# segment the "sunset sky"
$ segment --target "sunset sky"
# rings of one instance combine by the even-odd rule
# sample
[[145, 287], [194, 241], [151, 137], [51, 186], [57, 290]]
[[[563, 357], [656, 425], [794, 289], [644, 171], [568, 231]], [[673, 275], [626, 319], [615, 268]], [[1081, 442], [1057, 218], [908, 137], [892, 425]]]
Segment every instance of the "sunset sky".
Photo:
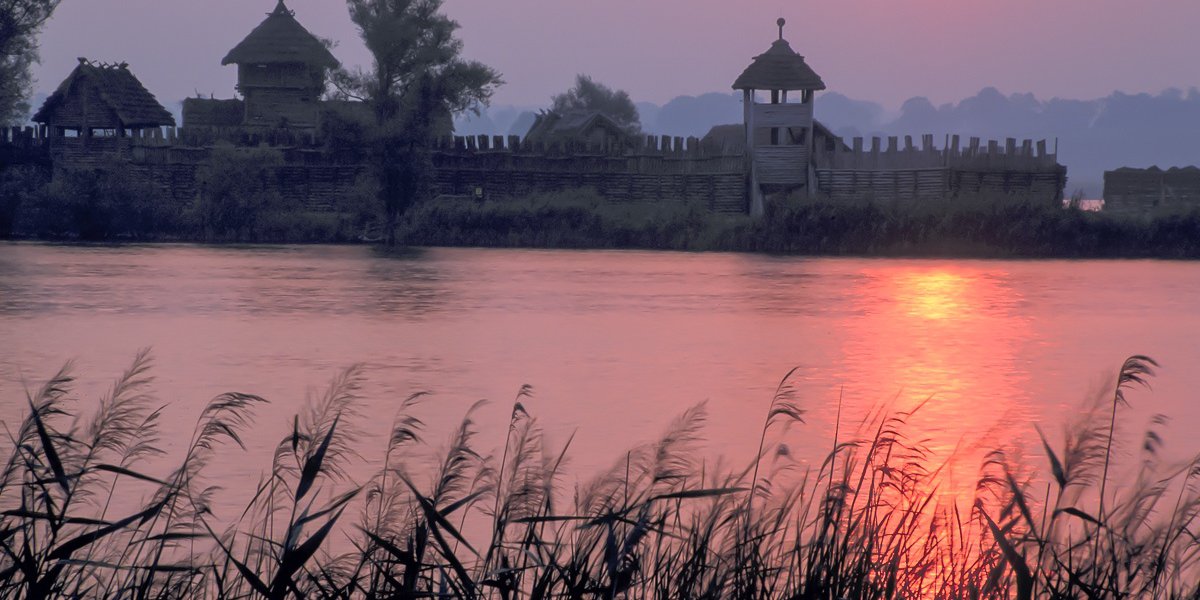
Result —
[[[447, 0], [444, 10], [461, 24], [466, 56], [486, 62], [502, 72], [507, 83], [495, 97], [496, 104], [543, 105], [551, 95], [569, 86], [575, 73], [587, 73], [608, 84], [629, 91], [635, 100], [662, 103], [678, 95], [725, 91], [753, 56], [765, 50], [776, 35], [774, 20], [781, 15], [789, 20], [786, 35], [796, 50], [804, 54], [833, 91], [895, 107], [911, 96], [925, 96], [937, 103], [954, 101], [992, 85], [1005, 93], [1032, 92], [1040, 97], [1093, 98], [1115, 91], [1156, 93], [1167, 88], [1200, 86], [1200, 37], [1193, 32], [1200, 19], [1200, 2], [1188, 0], [706, 0]], [[41, 38], [43, 63], [37, 72], [37, 91], [50, 92], [69, 72], [78, 56], [113, 62], [126, 61], [164, 104], [197, 94], [234, 97], [235, 68], [220, 66], [220, 59], [273, 9], [275, 0], [69, 0], [63, 3]], [[299, 20], [317, 35], [341, 42], [334, 54], [346, 65], [363, 65], [369, 60], [340, 0], [288, 0]]]

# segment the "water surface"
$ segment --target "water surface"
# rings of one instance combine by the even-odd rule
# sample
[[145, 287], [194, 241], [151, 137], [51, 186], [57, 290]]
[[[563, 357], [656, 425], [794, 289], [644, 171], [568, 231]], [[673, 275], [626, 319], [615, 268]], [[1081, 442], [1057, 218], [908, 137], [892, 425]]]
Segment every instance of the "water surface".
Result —
[[830, 444], [840, 402], [844, 430], [881, 403], [901, 412], [924, 403], [910, 424], [915, 439], [925, 439], [940, 457], [958, 456], [950, 488], [968, 493], [983, 449], [1017, 442], [1031, 447], [1036, 422], [1053, 435], [1090, 389], [1101, 387], [1127, 354], [1146, 353], [1164, 365], [1151, 393], [1130, 394], [1135, 407], [1120, 420], [1135, 435], [1156, 412], [1174, 417], [1167, 448], [1180, 456], [1200, 448], [1188, 433], [1200, 426], [1194, 391], [1200, 388], [1200, 263], [1145, 261], [996, 261], [779, 258], [759, 255], [584, 251], [431, 249], [392, 259], [362, 247], [56, 246], [18, 243], [0, 245], [0, 411], [10, 427], [25, 407], [23, 387], [43, 381], [67, 359], [74, 359], [87, 409], [142, 347], [153, 347], [157, 394], [166, 405], [166, 446], [179, 453], [204, 402], [222, 391], [245, 391], [268, 397], [244, 453], [232, 447], [219, 453], [213, 472], [227, 484], [255, 483], [306, 397], [351, 363], [366, 365], [360, 452], [376, 458], [399, 400], [418, 390], [435, 392], [421, 409], [434, 447], [475, 399], [492, 400], [479, 414], [486, 449], [500, 447], [513, 396], [525, 382], [535, 386], [534, 398], [523, 401], [557, 444], [574, 434], [570, 472], [583, 478], [621, 458], [624, 448], [652, 439], [688, 406], [708, 401], [708, 454], [745, 462], [752, 456], [767, 406], [782, 376], [792, 368], [807, 422], [786, 434], [796, 455], [816, 461]]

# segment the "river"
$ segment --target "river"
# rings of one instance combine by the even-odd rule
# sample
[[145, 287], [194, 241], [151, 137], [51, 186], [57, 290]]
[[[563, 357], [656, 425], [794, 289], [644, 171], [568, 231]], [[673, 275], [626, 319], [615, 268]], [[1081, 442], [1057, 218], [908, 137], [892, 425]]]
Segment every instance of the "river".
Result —
[[221, 391], [243, 391], [268, 398], [247, 438], [247, 451], [223, 447], [212, 464], [212, 475], [227, 487], [255, 483], [268, 467], [275, 444], [291, 430], [292, 415], [342, 369], [358, 362], [366, 367], [356, 447], [367, 460], [379, 456], [398, 402], [415, 391], [433, 392], [419, 408], [430, 447], [439, 447], [467, 408], [479, 398], [491, 400], [478, 414], [481, 450], [499, 452], [514, 398], [523, 383], [535, 387], [523, 405], [540, 420], [552, 445], [572, 440], [566, 487], [617, 461], [631, 445], [652, 440], [684, 409], [707, 400], [706, 453], [744, 464], [754, 453], [769, 401], [789, 369], [806, 422], [783, 434], [800, 460], [819, 462], [831, 444], [840, 405], [844, 432], [876, 406], [903, 412], [922, 405], [908, 426], [913, 439], [925, 439], [940, 461], [955, 457], [947, 488], [968, 494], [984, 450], [1012, 444], [1027, 448], [1030, 465], [1045, 470], [1033, 426], [1038, 423], [1053, 440], [1088, 392], [1104, 387], [1127, 354], [1143, 353], [1162, 363], [1152, 391], [1134, 391], [1120, 421], [1133, 441], [1155, 413], [1170, 415], [1166, 449], [1179, 458], [1200, 450], [1192, 432], [1200, 426], [1200, 359], [1200, 263], [1153, 261], [994, 261], [776, 257], [759, 255], [605, 251], [427, 249], [389, 258], [363, 246], [76, 246], [0, 243], [0, 417], [11, 430], [26, 408], [25, 392], [74, 359], [80, 408], [85, 414], [141, 348], [152, 347], [155, 396], [165, 405], [163, 446], [177, 457], [203, 404]]

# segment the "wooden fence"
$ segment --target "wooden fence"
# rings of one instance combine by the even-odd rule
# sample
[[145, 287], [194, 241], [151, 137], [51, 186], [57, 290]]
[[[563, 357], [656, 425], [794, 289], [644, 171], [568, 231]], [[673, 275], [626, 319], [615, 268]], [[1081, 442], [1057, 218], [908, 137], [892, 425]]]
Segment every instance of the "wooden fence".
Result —
[[885, 147], [882, 138], [874, 136], [868, 149], [863, 138], [854, 138], [848, 143], [841, 138], [833, 138], [817, 148], [814, 157], [818, 193], [835, 200], [863, 199], [934, 200], [965, 196], [1022, 196], [1050, 201], [1061, 200], [1066, 181], [1066, 169], [1057, 163], [1057, 155], [1048, 151], [1046, 141], [1008, 139], [1002, 144], [994, 139], [984, 143], [973, 137], [964, 145], [958, 136], [948, 136], [942, 148], [936, 148], [933, 135], [924, 135], [917, 146], [911, 136], [889, 138]]
[[[598, 143], [541, 143], [514, 136], [443, 136], [432, 147], [438, 191], [454, 195], [473, 194], [477, 188], [490, 198], [504, 198], [581, 187], [595, 188], [601, 195], [619, 202], [653, 202], [677, 199], [703, 203], [716, 212], [746, 211], [746, 164], [741, 149], [729, 150], [693, 137], [647, 136], [629, 140]], [[811, 163], [818, 193], [836, 201], [858, 199], [934, 200], [965, 195], [1017, 195], [1061, 200], [1067, 173], [1044, 141], [1007, 139], [1002, 142], [947, 136], [941, 148], [935, 147], [933, 135], [922, 136], [916, 144], [911, 136], [819, 140], [811, 158], [789, 156], [786, 163], [798, 170]], [[124, 137], [49, 137], [44, 127], [0, 130], [0, 159], [16, 150], [32, 156], [45, 152], [55, 164], [93, 167], [120, 157], [145, 168], [170, 171], [171, 177], [156, 177], [156, 181], [192, 181], [180, 171], [206, 163], [214, 146], [227, 143], [243, 147], [271, 146], [279, 150], [290, 173], [316, 195], [315, 205], [328, 206], [352, 187], [363, 166], [355, 152], [326, 148], [312, 132], [207, 128], [166, 128], [141, 130]], [[170, 194], [176, 198], [194, 194], [193, 185], [182, 184]]]
[[1161, 169], [1157, 167], [1143, 169], [1125, 168], [1104, 172], [1104, 211], [1126, 214], [1143, 214], [1155, 211], [1185, 211], [1200, 208], [1200, 168], [1192, 167]]

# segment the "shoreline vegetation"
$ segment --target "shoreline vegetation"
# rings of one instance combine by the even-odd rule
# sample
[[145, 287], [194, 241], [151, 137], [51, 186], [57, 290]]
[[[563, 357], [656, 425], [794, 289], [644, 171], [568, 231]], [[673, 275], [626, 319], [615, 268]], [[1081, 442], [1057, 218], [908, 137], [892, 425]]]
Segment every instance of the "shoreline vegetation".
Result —
[[[704, 437], [705, 405], [697, 405], [676, 418], [657, 441], [615, 452], [613, 467], [569, 490], [564, 483], [571, 442], [551, 448], [523, 403], [533, 390], [523, 386], [512, 405], [503, 448], [480, 448], [475, 404], [452, 431], [426, 430], [421, 393], [399, 403], [389, 436], [378, 455], [359, 445], [361, 367], [348, 368], [308, 402], [269, 458], [271, 466], [240, 517], [212, 514], [212, 502], [221, 491], [205, 475], [216, 455], [245, 451], [244, 436], [253, 436], [253, 410], [268, 400], [245, 393], [222, 393], [204, 406], [182, 456], [165, 457], [160, 447], [159, 400], [152, 395], [151, 360], [144, 351], [96, 405], [82, 404], [73, 394], [70, 364], [28, 395], [29, 414], [9, 424], [0, 487], [0, 598], [431, 598], [956, 598], [1196, 598], [1200, 591], [1200, 459], [1173, 465], [1161, 457], [1160, 419], [1153, 422], [1126, 477], [1111, 462], [1117, 417], [1128, 408], [1126, 393], [1146, 386], [1156, 364], [1146, 356], [1129, 357], [1106, 389], [1085, 402], [1061, 440], [1038, 431], [1045, 446], [1036, 469], [1022, 462], [1020, 448], [996, 448], [980, 465], [973, 498], [947, 502], [938, 492], [940, 468], [906, 425], [913, 412], [874, 410], [857, 426], [840, 416], [830, 451], [805, 462], [788, 450], [783, 434], [804, 427], [805, 407], [787, 374], [765, 409], [757, 460], [743, 466], [704, 462], [698, 449]], [[348, 473], [365, 463], [373, 474], [353, 482]], [[161, 472], [147, 468], [154, 461], [176, 465]], [[139, 508], [116, 508], [143, 497]]]
[[[934, 203], [866, 199], [834, 203], [823, 199], [775, 198], [763, 218], [711, 213], [702, 206], [666, 200], [657, 203], [625, 204], [609, 202], [592, 190], [585, 188], [510, 200], [441, 197], [415, 205], [399, 218], [394, 239], [408, 246], [719, 251], [838, 256], [1002, 258], [1200, 258], [1200, 210], [1134, 216], [1106, 214], [1009, 197], [953, 199]], [[261, 156], [232, 155], [200, 173], [200, 195], [190, 207], [164, 203], [156, 189], [129, 183], [118, 165], [92, 170], [65, 170], [51, 181], [45, 170], [17, 166], [0, 172], [0, 239], [107, 242], [296, 243], [363, 243], [384, 240], [375, 189], [367, 178], [347, 193], [338, 211], [319, 211], [291, 205], [276, 195], [261, 192], [264, 173], [272, 167], [272, 154], [264, 150]]]

